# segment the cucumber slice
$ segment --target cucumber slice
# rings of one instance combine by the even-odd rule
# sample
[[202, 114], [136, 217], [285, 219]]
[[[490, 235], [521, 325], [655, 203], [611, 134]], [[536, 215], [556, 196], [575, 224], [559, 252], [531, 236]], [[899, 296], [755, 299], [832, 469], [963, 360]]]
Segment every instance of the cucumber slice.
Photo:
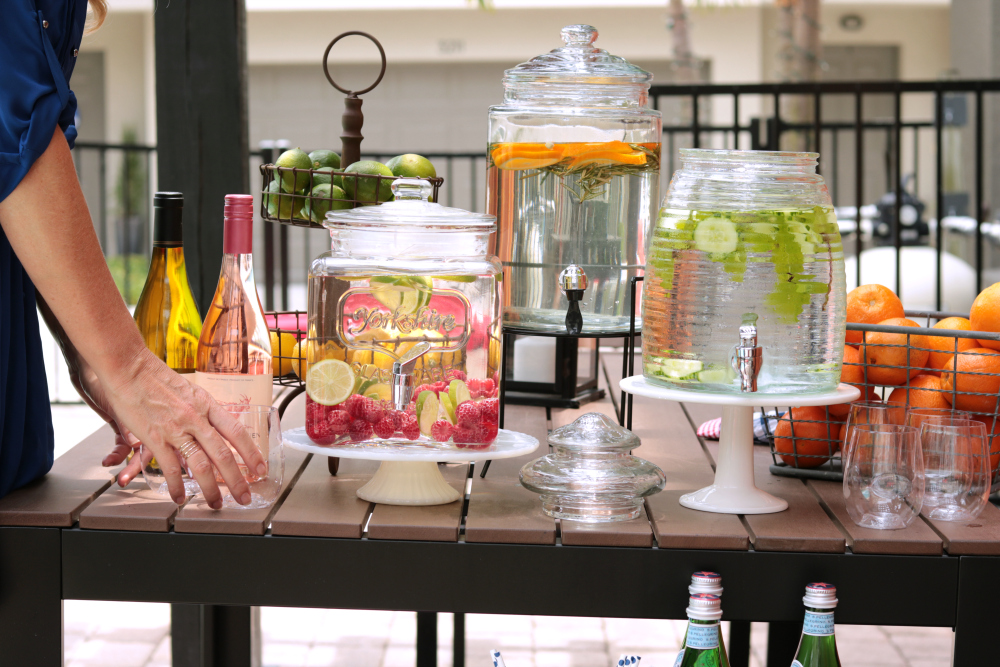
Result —
[[736, 224], [729, 220], [721, 217], [710, 217], [700, 222], [694, 232], [694, 244], [696, 249], [704, 252], [720, 254], [727, 254], [736, 250], [738, 245], [739, 237]]
[[658, 366], [658, 373], [672, 379], [688, 379], [694, 377], [698, 372], [702, 371], [704, 366], [701, 361], [684, 359], [664, 359]]
[[698, 381], [706, 383], [729, 384], [735, 377], [735, 373], [724, 369], [710, 369], [701, 371], [697, 375]]

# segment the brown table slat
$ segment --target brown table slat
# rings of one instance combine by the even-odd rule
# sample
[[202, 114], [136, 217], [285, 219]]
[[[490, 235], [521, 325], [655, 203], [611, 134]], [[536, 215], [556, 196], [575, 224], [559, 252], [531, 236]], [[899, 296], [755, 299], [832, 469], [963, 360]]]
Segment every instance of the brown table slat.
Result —
[[378, 467], [378, 462], [342, 458], [337, 476], [330, 475], [328, 467], [328, 457], [314, 455], [302, 475], [275, 514], [271, 522], [273, 535], [345, 538], [361, 539], [372, 504], [357, 497], [356, 491], [367, 483]]
[[[745, 515], [745, 520], [750, 528], [755, 549], [759, 551], [776, 551], [844, 553], [846, 549], [846, 541], [844, 535], [828, 516], [815, 497], [801, 480], [770, 475], [769, 468], [772, 459], [766, 447], [754, 447], [755, 478], [757, 487], [787, 501], [789, 505], [787, 510], [771, 514]], [[718, 443], [712, 442], [707, 445], [713, 457], [717, 457]]]
[[86, 508], [82, 512], [79, 519], [80, 527], [86, 529], [143, 531], [148, 532], [169, 532], [179, 508], [169, 497], [164, 497], [150, 490], [141, 476], [123, 489], [114, 484]]
[[[458, 541], [462, 517], [463, 501], [459, 500], [445, 505], [423, 506], [376, 505], [372, 513], [368, 526], [368, 539], [418, 540], [433, 541]], [[468, 464], [441, 466], [441, 471], [446, 481], [464, 496], [466, 480], [468, 473]]]
[[842, 531], [847, 534], [848, 544], [854, 553], [863, 554], [941, 555], [943, 550], [942, 540], [925, 522], [916, 519], [908, 528], [897, 530], [881, 530], [861, 527], [855, 524], [848, 514], [843, 493], [843, 483], [829, 481], [809, 480], [807, 484], [819, 497], [822, 503], [837, 520]]
[[104, 425], [54, 462], [52, 469], [45, 477], [11, 493], [0, 501], [0, 526], [71, 527], [78, 519], [82, 510], [111, 485], [117, 469], [101, 467], [101, 461], [110, 451], [115, 440], [110, 426]]
[[955, 556], [973, 555], [980, 556], [993, 556], [1000, 555], [1000, 510], [989, 502], [981, 514], [976, 520], [969, 522], [953, 522], [930, 519], [926, 519], [945, 540], [945, 548], [950, 555]]
[[309, 458], [309, 454], [288, 447], [285, 451], [285, 467], [282, 485], [278, 498], [271, 507], [260, 509], [247, 509], [225, 508], [214, 510], [207, 505], [203, 496], [199, 495], [180, 508], [174, 520], [174, 528], [176, 532], [221, 534], [262, 535], [266, 532], [272, 517], [297, 479]]
[[538, 496], [523, 488], [518, 479], [518, 472], [525, 463], [544, 455], [547, 450], [548, 424], [543, 407], [505, 406], [505, 428], [529, 434], [539, 439], [541, 445], [535, 452], [517, 458], [493, 460], [485, 479], [479, 477], [480, 463], [476, 467], [466, 518], [465, 539], [469, 542], [524, 544], [556, 544], [556, 521], [543, 513]]

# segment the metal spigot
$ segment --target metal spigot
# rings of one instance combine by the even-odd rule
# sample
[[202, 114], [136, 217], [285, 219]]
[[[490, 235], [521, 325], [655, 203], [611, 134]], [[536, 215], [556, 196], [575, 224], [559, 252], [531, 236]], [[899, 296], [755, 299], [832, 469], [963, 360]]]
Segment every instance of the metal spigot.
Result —
[[565, 323], [567, 333], [571, 335], [578, 335], [582, 332], [583, 322], [579, 304], [588, 285], [588, 281], [585, 273], [582, 268], [577, 265], [568, 265], [559, 275], [559, 285], [565, 294], [568, 302], [568, 306]]
[[731, 360], [731, 364], [739, 376], [741, 389], [742, 392], [757, 392], [757, 377], [761, 369], [763, 361], [763, 348], [757, 344], [757, 330], [756, 326], [757, 316], [751, 312], [743, 316], [743, 321], [739, 329], [740, 341], [734, 350]]
[[391, 399], [396, 409], [402, 411], [409, 405], [415, 385], [413, 371], [420, 356], [424, 354], [431, 349], [431, 343], [424, 341], [414, 346], [401, 360], [393, 363], [390, 385]]

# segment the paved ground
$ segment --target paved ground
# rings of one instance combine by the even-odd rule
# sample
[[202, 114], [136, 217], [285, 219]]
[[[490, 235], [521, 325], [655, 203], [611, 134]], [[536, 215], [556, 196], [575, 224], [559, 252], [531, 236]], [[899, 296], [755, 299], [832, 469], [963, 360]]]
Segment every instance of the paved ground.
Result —
[[[645, 667], [672, 667], [685, 627], [684, 622], [620, 619], [469, 615], [466, 621], [468, 667], [489, 667], [488, 649], [500, 649], [508, 667], [607, 667], [623, 652], [641, 655]], [[414, 613], [267, 608], [262, 610], [263, 660], [265, 667], [412, 667], [415, 662], [415, 617]], [[64, 611], [66, 667], [170, 667], [169, 605], [113, 602], [66, 601]], [[859, 626], [837, 626], [838, 648], [845, 667], [949, 667], [952, 638], [951, 629]], [[57, 457], [103, 423], [86, 406], [53, 406]], [[439, 615], [439, 666], [451, 667], [451, 614]], [[766, 643], [766, 624], [753, 624], [754, 667], [761, 667]]]

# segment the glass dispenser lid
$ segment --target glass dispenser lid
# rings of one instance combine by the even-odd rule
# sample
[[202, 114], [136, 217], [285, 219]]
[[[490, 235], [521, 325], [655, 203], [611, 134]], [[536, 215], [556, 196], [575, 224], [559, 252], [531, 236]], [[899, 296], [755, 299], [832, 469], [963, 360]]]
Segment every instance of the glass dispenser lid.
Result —
[[565, 45], [505, 71], [504, 83], [568, 83], [591, 84], [625, 84], [646, 83], [651, 80], [652, 74], [630, 63], [623, 58], [609, 54], [606, 50], [593, 46], [599, 35], [594, 26], [580, 24], [564, 27], [560, 33]]
[[433, 188], [427, 180], [415, 178], [398, 178], [391, 183], [391, 190], [395, 199], [376, 206], [363, 206], [348, 210], [331, 211], [327, 213], [323, 225], [329, 229], [335, 229], [342, 225], [370, 225], [385, 226], [389, 224], [418, 225], [429, 227], [477, 229], [490, 232], [495, 226], [495, 216], [467, 211], [463, 209], [448, 207], [429, 201]]

